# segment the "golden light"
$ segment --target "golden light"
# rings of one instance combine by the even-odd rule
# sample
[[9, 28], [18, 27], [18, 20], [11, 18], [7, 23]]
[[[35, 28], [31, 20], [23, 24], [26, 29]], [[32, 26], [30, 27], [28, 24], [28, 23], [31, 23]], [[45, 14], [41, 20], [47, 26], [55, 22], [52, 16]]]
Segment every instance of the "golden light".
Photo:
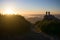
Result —
[[11, 7], [7, 6], [8, 7], [4, 7], [1, 12], [2, 15], [21, 15], [22, 14], [21, 11], [20, 11], [16, 8], [15, 7]]
[[8, 15], [17, 14], [10, 8], [8, 8], [4, 10], [4, 14]]
[[17, 15], [17, 11], [19, 11], [14, 7], [9, 6], [11, 7], [8, 6], [7, 6], [3, 7], [3, 9], [1, 10], [1, 14], [4, 15]]

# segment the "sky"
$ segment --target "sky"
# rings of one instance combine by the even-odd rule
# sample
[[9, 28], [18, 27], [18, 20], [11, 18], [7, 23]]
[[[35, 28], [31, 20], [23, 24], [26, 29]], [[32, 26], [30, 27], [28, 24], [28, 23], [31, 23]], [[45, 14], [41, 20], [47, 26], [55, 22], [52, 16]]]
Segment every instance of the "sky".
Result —
[[5, 12], [2, 10], [9, 8], [15, 9], [14, 10], [15, 12], [23, 14], [40, 14], [38, 13], [43, 14], [44, 14], [46, 10], [47, 11], [50, 11], [54, 14], [59, 14], [60, 12], [60, 0], [0, 0], [0, 12]]

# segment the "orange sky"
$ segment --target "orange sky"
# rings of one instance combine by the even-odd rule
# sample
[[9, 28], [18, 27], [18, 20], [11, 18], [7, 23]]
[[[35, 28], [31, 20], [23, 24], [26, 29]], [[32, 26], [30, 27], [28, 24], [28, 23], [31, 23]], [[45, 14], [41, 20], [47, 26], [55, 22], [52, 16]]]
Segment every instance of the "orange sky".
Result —
[[32, 14], [45, 14], [46, 11], [50, 11], [52, 15], [53, 14], [60, 14], [60, 0], [46, 0], [48, 1], [44, 0], [0, 0], [0, 12], [3, 13], [4, 13], [4, 10], [7, 14], [6, 10], [10, 8], [11, 8], [10, 12], [10, 14], [12, 10], [13, 12], [21, 15]]

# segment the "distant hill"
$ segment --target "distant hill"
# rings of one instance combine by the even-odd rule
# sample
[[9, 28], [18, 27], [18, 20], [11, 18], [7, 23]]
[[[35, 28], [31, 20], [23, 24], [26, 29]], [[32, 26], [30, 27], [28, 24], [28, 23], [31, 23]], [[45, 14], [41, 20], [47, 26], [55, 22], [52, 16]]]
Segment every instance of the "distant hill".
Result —
[[[24, 16], [29, 22], [34, 23], [38, 21], [44, 20], [43, 19], [45, 15], [46, 14], [30, 14], [32, 15]], [[53, 14], [56, 18], [60, 19], [60, 14]]]

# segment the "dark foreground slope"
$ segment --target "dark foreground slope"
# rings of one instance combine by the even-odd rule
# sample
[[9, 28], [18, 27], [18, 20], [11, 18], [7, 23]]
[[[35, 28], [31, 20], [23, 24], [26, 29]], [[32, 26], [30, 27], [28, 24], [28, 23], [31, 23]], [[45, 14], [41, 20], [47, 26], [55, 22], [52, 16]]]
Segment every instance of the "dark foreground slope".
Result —
[[31, 30], [34, 28], [34, 25], [27, 21], [23, 16], [17, 15], [0, 15], [0, 40], [49, 40], [53, 39], [53, 38], [41, 32], [39, 33], [37, 33]]
[[22, 16], [18, 15], [0, 15], [0, 36], [3, 40], [5, 38], [7, 40], [8, 37], [11, 37], [19, 35], [25, 35], [31, 32], [31, 28], [33, 25], [29, 22]]
[[[34, 26], [29, 22], [22, 16], [18, 15], [0, 15], [0, 40], [41, 40], [39, 39], [43, 40], [42, 39], [44, 37], [41, 36], [43, 36], [45, 36], [39, 33], [35, 33], [31, 31]], [[42, 37], [42, 38], [39, 38], [41, 37]]]

